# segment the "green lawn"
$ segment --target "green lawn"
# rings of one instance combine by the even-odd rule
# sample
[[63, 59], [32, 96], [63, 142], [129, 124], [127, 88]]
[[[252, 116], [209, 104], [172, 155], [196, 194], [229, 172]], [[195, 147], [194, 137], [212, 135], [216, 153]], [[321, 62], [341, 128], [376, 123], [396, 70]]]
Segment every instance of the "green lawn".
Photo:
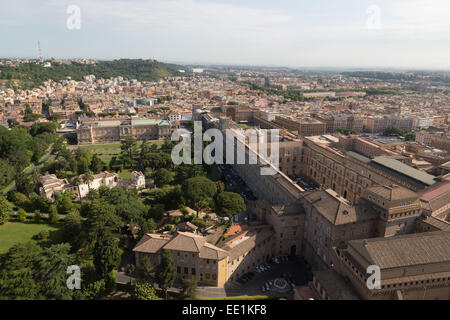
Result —
[[107, 165], [108, 165], [113, 157], [114, 156], [100, 155], [99, 158]]
[[91, 151], [95, 151], [97, 149], [120, 149], [121, 145], [120, 143], [115, 143], [111, 144], [104, 144], [102, 145], [98, 144], [94, 145], [90, 145], [80, 146], [79, 148], [87, 150], [93, 152]]
[[23, 223], [21, 222], [10, 222], [0, 226], [0, 254], [4, 253], [15, 244], [32, 240], [33, 237], [41, 231], [46, 229], [52, 231], [58, 230], [58, 228], [51, 226], [47, 224], [38, 224], [30, 222]]

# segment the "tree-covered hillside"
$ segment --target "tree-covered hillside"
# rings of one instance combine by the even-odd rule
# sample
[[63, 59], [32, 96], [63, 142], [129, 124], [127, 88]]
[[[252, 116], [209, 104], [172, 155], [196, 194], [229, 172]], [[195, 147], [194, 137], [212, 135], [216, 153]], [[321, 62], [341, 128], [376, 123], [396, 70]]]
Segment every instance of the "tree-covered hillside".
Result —
[[[177, 69], [175, 65], [169, 65], [153, 60], [131, 59], [121, 59], [110, 61], [99, 61], [95, 64], [91, 65], [76, 63], [68, 64], [52, 63], [52, 67], [47, 67], [34, 63], [30, 63], [22, 64], [16, 67], [4, 66], [0, 66], [0, 79], [11, 80], [20, 80], [20, 88], [26, 89], [38, 86], [41, 82], [51, 79], [56, 81], [64, 79], [69, 76], [74, 80], [82, 80], [83, 76], [92, 74], [99, 78], [108, 78], [118, 76], [141, 81], [156, 81], [164, 77], [178, 75], [178, 69], [186, 69], [180, 65]], [[15, 83], [11, 81], [7, 83], [12, 87]]]

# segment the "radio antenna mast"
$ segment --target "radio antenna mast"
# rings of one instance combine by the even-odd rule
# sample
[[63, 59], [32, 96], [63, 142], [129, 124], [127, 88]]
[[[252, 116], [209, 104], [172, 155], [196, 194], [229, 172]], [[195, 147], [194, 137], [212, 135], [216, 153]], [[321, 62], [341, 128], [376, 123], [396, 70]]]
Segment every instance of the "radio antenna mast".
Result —
[[42, 53], [40, 42], [38, 39], [38, 53], [39, 61], [42, 63], [44, 60]]

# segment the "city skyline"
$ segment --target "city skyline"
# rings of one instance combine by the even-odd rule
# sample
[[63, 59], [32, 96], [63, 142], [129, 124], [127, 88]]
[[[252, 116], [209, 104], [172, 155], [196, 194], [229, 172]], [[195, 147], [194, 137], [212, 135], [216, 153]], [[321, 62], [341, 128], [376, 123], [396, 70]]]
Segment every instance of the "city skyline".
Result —
[[[275, 66], [297, 68], [385, 68], [408, 69], [450, 69], [450, 64], [447, 58], [450, 47], [450, 23], [447, 18], [450, 11], [450, 5], [443, 0], [385, 1], [348, 1], [338, 4], [331, 1], [320, 1], [314, 4], [303, 1], [284, 1], [280, 3], [272, 3], [268, 1], [202, 1], [184, 0], [162, 1], [106, 1], [102, 0], [69, 2], [65, 1], [21, 1], [0, 5], [0, 34], [7, 45], [0, 49], [0, 57], [34, 58], [38, 57], [37, 40], [41, 42], [44, 58], [88, 58], [104, 60], [123, 58], [153, 58], [161, 61], [186, 64]], [[75, 13], [67, 9], [74, 4], [80, 11], [80, 28], [68, 29], [68, 19], [73, 19]]]

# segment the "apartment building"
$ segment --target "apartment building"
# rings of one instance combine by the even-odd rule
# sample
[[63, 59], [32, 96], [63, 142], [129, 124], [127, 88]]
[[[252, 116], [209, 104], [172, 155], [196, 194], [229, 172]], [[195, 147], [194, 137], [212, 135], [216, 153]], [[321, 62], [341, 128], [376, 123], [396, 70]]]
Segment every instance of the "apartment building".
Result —
[[417, 119], [412, 117], [390, 116], [371, 116], [364, 119], [364, 129], [366, 132], [375, 133], [383, 132], [386, 129], [390, 127], [395, 126], [401, 129], [409, 132], [415, 128], [417, 124]]

